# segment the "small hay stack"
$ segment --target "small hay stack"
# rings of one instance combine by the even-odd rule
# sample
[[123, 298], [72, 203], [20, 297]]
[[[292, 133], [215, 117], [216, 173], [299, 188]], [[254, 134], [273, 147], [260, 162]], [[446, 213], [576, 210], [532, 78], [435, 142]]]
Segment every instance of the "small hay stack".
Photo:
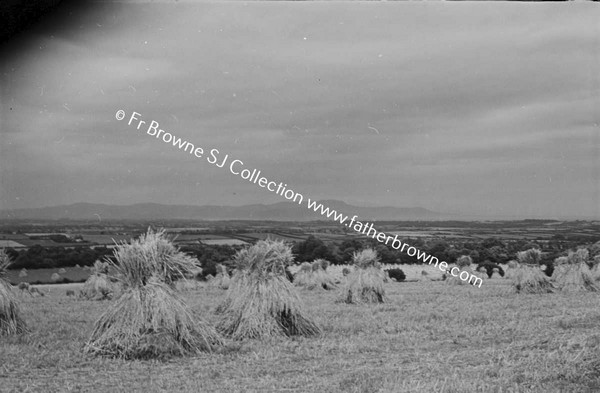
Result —
[[23, 278], [28, 276], [28, 273], [26, 269], [24, 268], [20, 271], [19, 276], [19, 278]]
[[18, 334], [27, 332], [27, 327], [22, 317], [19, 304], [11, 286], [5, 279], [5, 273], [8, 267], [11, 263], [10, 259], [3, 249], [0, 252], [0, 336]]
[[574, 252], [570, 251], [567, 257], [557, 258], [554, 263], [560, 266], [556, 269], [556, 273], [553, 278], [561, 292], [582, 292], [587, 291], [596, 292], [600, 291], [600, 283], [597, 283], [587, 263], [589, 259], [589, 253], [587, 249], [583, 248]]
[[96, 260], [92, 269], [92, 273], [85, 282], [79, 294], [80, 297], [90, 300], [103, 300], [112, 298], [116, 286], [111, 282], [108, 276], [109, 270], [109, 263]]
[[373, 303], [382, 303], [386, 301], [384, 285], [385, 275], [382, 269], [378, 256], [375, 250], [368, 248], [353, 254], [353, 264], [356, 268], [346, 278], [341, 290], [342, 296], [341, 301], [350, 304]]
[[223, 334], [235, 340], [240, 340], [246, 338], [266, 338], [274, 336], [292, 336], [296, 335], [309, 336], [320, 334], [321, 330], [307, 314], [293, 284], [286, 277], [285, 268], [293, 263], [293, 257], [291, 248], [282, 242], [268, 239], [259, 241], [253, 246], [239, 251], [235, 257], [237, 269], [233, 276], [225, 301], [216, 310], [222, 315], [218, 327]]
[[554, 292], [555, 286], [551, 280], [544, 274], [539, 265], [542, 254], [540, 250], [532, 248], [528, 250], [517, 253], [517, 258], [520, 266], [511, 274], [512, 283], [517, 293], [536, 294]]
[[217, 287], [221, 289], [227, 290], [229, 288], [231, 279], [226, 267], [222, 264], [218, 264], [216, 268], [217, 270], [217, 274], [213, 280], [211, 282], [212, 285]]
[[310, 290], [318, 289], [331, 290], [336, 288], [337, 286], [334, 279], [327, 271], [329, 263], [326, 259], [316, 259], [312, 264], [305, 262], [301, 265], [300, 270], [294, 278], [294, 283], [296, 286], [300, 286]]
[[600, 254], [598, 255], [596, 255], [592, 260], [592, 264], [593, 266], [591, 270], [593, 276], [596, 281], [600, 281]]
[[174, 282], [198, 268], [193, 259], [178, 251], [162, 231], [154, 232], [150, 228], [146, 234], [128, 244], [122, 243], [115, 248], [114, 253], [115, 263], [111, 262], [115, 277], [122, 283], [125, 291], [104, 313], [96, 322], [91, 336], [85, 346], [84, 351], [89, 354], [126, 359], [145, 359], [196, 354], [202, 351], [210, 351], [214, 346], [222, 344], [221, 338], [212, 327], [197, 319], [191, 314], [182, 298], [174, 290]]
[[[476, 273], [472, 267], [472, 258], [467, 255], [463, 255], [456, 259], [456, 265], [450, 265], [447, 270], [451, 271], [453, 267], [458, 267], [461, 271], [465, 271], [471, 274], [475, 274], [478, 278], [480, 275]], [[451, 285], [468, 285], [469, 283], [460, 279], [459, 272], [456, 277], [449, 273], [447, 273], [447, 279], [445, 280], [446, 284]]]

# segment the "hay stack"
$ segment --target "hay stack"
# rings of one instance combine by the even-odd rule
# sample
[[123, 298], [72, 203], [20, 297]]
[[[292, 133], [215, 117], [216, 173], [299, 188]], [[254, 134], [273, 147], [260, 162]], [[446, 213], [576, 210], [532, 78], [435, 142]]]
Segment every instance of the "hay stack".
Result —
[[26, 269], [24, 268], [20, 271], [19, 276], [19, 278], [22, 278], [27, 277], [28, 273]]
[[548, 293], [554, 292], [556, 288], [554, 284], [541, 269], [539, 265], [541, 261], [542, 254], [539, 249], [532, 248], [518, 253], [517, 254], [517, 259], [519, 263], [519, 267], [514, 269], [515, 271], [510, 275], [513, 287], [517, 293], [527, 293], [531, 294]]
[[512, 283], [517, 293], [535, 294], [544, 293], [549, 293], [554, 292], [555, 287], [551, 280], [546, 276], [539, 266], [530, 265], [526, 264], [522, 264], [520, 267], [515, 269], [511, 276]]
[[[470, 276], [472, 274], [479, 276], [472, 267], [472, 258], [467, 255], [463, 255], [456, 259], [456, 263], [453, 265], [449, 265], [447, 271], [448, 271], [445, 282], [449, 285], [465, 285], [470, 284], [466, 281], [461, 280], [459, 276], [462, 271], [468, 272]], [[458, 267], [461, 271], [457, 273], [455, 269], [454, 271], [457, 275], [456, 277], [449, 273], [454, 267]]]
[[27, 332], [27, 327], [21, 315], [20, 307], [14, 294], [11, 286], [5, 279], [5, 273], [11, 262], [9, 257], [4, 250], [0, 250], [0, 336], [7, 335], [19, 334]]
[[92, 269], [92, 273], [85, 282], [79, 294], [80, 297], [90, 300], [103, 300], [112, 298], [116, 286], [111, 282], [108, 276], [109, 268], [109, 262], [103, 262], [96, 260]]
[[600, 254], [595, 256], [592, 260], [592, 266], [591, 271], [593, 276], [596, 281], [600, 281]]
[[353, 262], [355, 269], [347, 276], [342, 288], [342, 301], [349, 304], [372, 303], [381, 303], [385, 302], [385, 291], [384, 286], [385, 274], [381, 268], [378, 256], [375, 250], [369, 248], [353, 254]]
[[301, 266], [299, 271], [294, 278], [294, 285], [306, 288], [310, 290], [318, 289], [331, 290], [336, 288], [335, 280], [327, 271], [329, 264], [329, 262], [323, 259], [316, 259], [312, 264], [304, 262]]
[[236, 340], [247, 338], [266, 338], [272, 336], [290, 336], [295, 335], [310, 336], [320, 334], [320, 328], [308, 317], [293, 285], [286, 277], [285, 268], [293, 263], [293, 256], [290, 247], [281, 242], [267, 239], [259, 241], [254, 245], [237, 253], [235, 257], [237, 269], [233, 276], [225, 301], [219, 306], [218, 310], [222, 315], [218, 327], [224, 334]]
[[125, 291], [119, 298], [99, 319], [95, 324], [94, 330], [84, 349], [86, 353], [97, 355], [129, 359], [143, 359], [192, 354], [211, 349], [222, 342], [216, 331], [204, 322], [196, 320], [188, 310], [186, 305], [173, 288], [176, 279], [191, 273], [197, 268], [191, 259], [177, 250], [164, 235], [164, 231], [153, 232], [149, 229], [147, 233], [130, 244], [121, 243], [114, 251], [115, 264], [111, 262], [116, 278], [123, 284]]
[[217, 270], [217, 274], [213, 280], [211, 282], [212, 285], [217, 287], [221, 289], [227, 290], [229, 288], [230, 284], [230, 276], [225, 266], [221, 264], [218, 264], [216, 268]]
[[555, 264], [558, 265], [553, 278], [561, 292], [578, 292], [589, 291], [596, 292], [600, 291], [600, 284], [596, 282], [591, 270], [589, 268], [587, 263], [589, 258], [589, 253], [587, 249], [583, 248], [574, 252], [570, 251], [567, 257], [560, 257], [555, 260]]

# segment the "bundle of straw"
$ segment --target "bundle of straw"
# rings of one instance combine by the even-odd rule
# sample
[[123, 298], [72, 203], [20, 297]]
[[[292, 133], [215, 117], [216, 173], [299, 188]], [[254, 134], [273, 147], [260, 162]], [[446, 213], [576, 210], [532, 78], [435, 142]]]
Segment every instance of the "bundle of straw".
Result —
[[205, 350], [211, 350], [213, 346], [223, 344], [216, 331], [205, 323], [197, 320], [190, 314], [184, 302], [175, 292], [173, 283], [176, 278], [185, 277], [197, 268], [190, 258], [178, 251], [164, 236], [164, 231], [153, 232], [149, 229], [147, 234], [129, 244], [120, 244], [114, 252], [115, 262], [111, 262], [116, 279], [123, 284], [124, 292], [119, 298], [100, 318], [96, 323], [91, 337], [85, 347], [85, 351], [91, 354], [122, 358], [154, 358], [175, 355], [193, 354]]
[[263, 240], [248, 248], [240, 251], [236, 254], [235, 259], [238, 268], [234, 274], [225, 300], [216, 311], [222, 314], [218, 327], [221, 332], [235, 340], [247, 338], [264, 338], [272, 336], [290, 336], [295, 335], [310, 336], [320, 334], [320, 329], [307, 315], [294, 287], [286, 277], [285, 272], [286, 267], [293, 263], [293, 256], [290, 247], [281, 242], [270, 240]]
[[353, 254], [353, 263], [356, 267], [346, 278], [341, 290], [342, 296], [341, 301], [349, 304], [370, 303], [382, 303], [386, 301], [384, 283], [386, 277], [384, 272], [381, 268], [381, 265], [376, 251], [370, 248], [368, 248]]
[[10, 283], [5, 280], [5, 274], [7, 269], [11, 263], [10, 259], [3, 249], [0, 252], [0, 336], [5, 335], [21, 334], [28, 331], [27, 327], [22, 317], [20, 307], [11, 287]]

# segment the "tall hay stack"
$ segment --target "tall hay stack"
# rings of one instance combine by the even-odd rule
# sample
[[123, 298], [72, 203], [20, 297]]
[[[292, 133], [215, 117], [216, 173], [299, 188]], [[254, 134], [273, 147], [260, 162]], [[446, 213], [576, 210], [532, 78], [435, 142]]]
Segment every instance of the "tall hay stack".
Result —
[[382, 269], [378, 256], [375, 250], [368, 248], [353, 254], [353, 264], [356, 268], [348, 275], [341, 289], [342, 297], [341, 301], [350, 304], [373, 303], [384, 303], [386, 299], [384, 286], [385, 274]]
[[589, 254], [589, 250], [582, 248], [575, 251], [569, 251], [568, 256], [566, 257], [557, 258], [554, 263], [558, 265], [553, 278], [561, 292], [578, 292], [589, 291], [596, 292], [600, 291], [600, 285], [595, 279], [591, 271], [588, 266]]
[[114, 251], [115, 262], [110, 262], [114, 271], [114, 277], [122, 283], [124, 292], [95, 323], [94, 330], [84, 349], [86, 353], [104, 356], [128, 359], [143, 359], [196, 354], [202, 351], [210, 351], [214, 346], [222, 344], [221, 338], [214, 329], [202, 321], [198, 321], [189, 311], [184, 301], [173, 288], [176, 280], [185, 277], [197, 268], [195, 260], [179, 251], [166, 236], [164, 231], [153, 232], [150, 228], [147, 233], [129, 244], [123, 243], [119, 244]]
[[19, 334], [27, 332], [27, 327], [23, 319], [18, 301], [9, 282], [5, 281], [5, 274], [7, 269], [11, 263], [10, 259], [3, 249], [0, 252], [0, 336], [7, 335]]
[[331, 290], [337, 287], [335, 280], [327, 271], [329, 263], [326, 259], [316, 259], [312, 264], [305, 262], [301, 265], [300, 269], [294, 278], [294, 285], [304, 287], [310, 290], [318, 289]]
[[233, 275], [226, 299], [218, 308], [221, 318], [218, 328], [225, 335], [235, 340], [250, 338], [260, 339], [275, 336], [311, 336], [320, 334], [321, 330], [307, 314], [294, 286], [287, 278], [285, 272], [286, 267], [294, 263], [291, 248], [282, 242], [268, 239], [259, 241], [253, 246], [239, 251], [235, 257], [237, 269]]
[[544, 274], [539, 265], [542, 254], [540, 250], [532, 248], [525, 251], [519, 252], [517, 254], [517, 259], [519, 263], [519, 267], [515, 269], [515, 272], [511, 274], [512, 283], [517, 293], [537, 294], [554, 292], [555, 287], [552, 281]]

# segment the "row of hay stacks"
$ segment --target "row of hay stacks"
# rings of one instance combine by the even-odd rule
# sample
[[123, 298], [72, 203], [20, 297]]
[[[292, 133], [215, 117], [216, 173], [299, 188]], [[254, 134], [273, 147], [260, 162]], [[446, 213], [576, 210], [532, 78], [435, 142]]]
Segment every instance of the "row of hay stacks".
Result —
[[305, 262], [300, 265], [300, 269], [293, 278], [294, 285], [311, 290], [315, 289], [332, 290], [337, 288], [336, 280], [334, 278], [327, 270], [329, 266], [329, 262], [324, 259], [317, 259], [311, 263]]
[[[554, 262], [555, 270], [550, 278], [540, 268], [542, 253], [539, 249], [531, 249], [517, 253], [517, 261], [509, 262], [508, 274], [517, 293], [549, 293], [557, 291], [568, 293], [573, 292], [591, 291], [596, 292], [600, 291], [600, 268], [596, 264], [593, 269], [589, 269], [589, 251], [584, 248], [569, 252], [567, 256], [556, 258]], [[600, 258], [594, 258], [592, 263], [600, 262]]]
[[0, 336], [5, 335], [19, 334], [27, 331], [27, 327], [22, 317], [20, 307], [18, 303], [12, 287], [9, 282], [5, 280], [5, 274], [8, 267], [11, 263], [10, 259], [3, 249], [0, 252]]
[[110, 261], [115, 277], [122, 287], [123, 293], [106, 311], [95, 324], [92, 334], [84, 349], [85, 353], [120, 358], [153, 358], [169, 355], [194, 354], [204, 350], [209, 350], [222, 343], [221, 338], [214, 329], [203, 321], [198, 320], [192, 315], [184, 301], [174, 289], [174, 282], [198, 269], [194, 259], [179, 251], [166, 236], [163, 230], [155, 232], [149, 229], [147, 233], [129, 244], [121, 243], [114, 250], [114, 262]]

